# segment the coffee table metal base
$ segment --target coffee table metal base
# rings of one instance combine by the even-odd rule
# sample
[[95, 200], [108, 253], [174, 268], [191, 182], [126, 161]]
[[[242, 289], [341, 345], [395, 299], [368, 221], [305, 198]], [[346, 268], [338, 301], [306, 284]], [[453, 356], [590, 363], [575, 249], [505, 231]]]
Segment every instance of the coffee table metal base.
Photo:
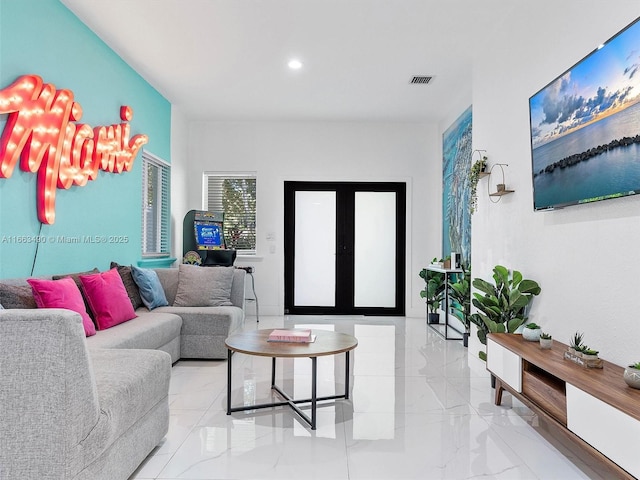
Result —
[[[228, 349], [227, 409], [227, 416], [234, 412], [245, 411], [276, 407], [288, 405], [310, 426], [312, 430], [316, 429], [316, 418], [317, 403], [321, 401], [340, 399], [349, 399], [349, 367], [350, 351], [345, 351], [345, 393], [342, 395], [337, 395], [317, 397], [317, 356], [309, 357], [312, 362], [311, 398], [305, 399], [293, 399], [279, 387], [275, 384], [276, 370], [276, 357], [272, 357], [271, 388], [285, 400], [280, 402], [265, 403], [247, 406], [237, 407], [231, 407], [232, 373], [232, 357], [234, 352]], [[310, 403], [311, 415], [310, 418], [297, 404]]]

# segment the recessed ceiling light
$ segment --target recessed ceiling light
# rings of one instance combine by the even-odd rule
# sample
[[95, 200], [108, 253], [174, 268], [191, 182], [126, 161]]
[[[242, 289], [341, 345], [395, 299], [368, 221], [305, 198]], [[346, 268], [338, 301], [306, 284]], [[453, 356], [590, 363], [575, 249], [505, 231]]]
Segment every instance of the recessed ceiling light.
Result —
[[289, 68], [293, 70], [297, 70], [301, 69], [303, 65], [301, 61], [297, 59], [291, 59], [287, 64]]

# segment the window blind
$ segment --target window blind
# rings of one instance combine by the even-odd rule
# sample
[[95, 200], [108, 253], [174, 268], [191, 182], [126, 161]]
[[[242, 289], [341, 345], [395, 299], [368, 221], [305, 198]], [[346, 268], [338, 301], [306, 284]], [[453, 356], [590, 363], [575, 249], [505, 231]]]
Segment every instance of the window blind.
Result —
[[162, 256], [169, 255], [170, 225], [170, 164], [148, 152], [142, 152], [143, 163], [142, 214], [142, 256]]
[[255, 253], [256, 247], [256, 178], [255, 173], [237, 174], [206, 172], [205, 177], [205, 210], [224, 212], [224, 230], [226, 246], [245, 253]]

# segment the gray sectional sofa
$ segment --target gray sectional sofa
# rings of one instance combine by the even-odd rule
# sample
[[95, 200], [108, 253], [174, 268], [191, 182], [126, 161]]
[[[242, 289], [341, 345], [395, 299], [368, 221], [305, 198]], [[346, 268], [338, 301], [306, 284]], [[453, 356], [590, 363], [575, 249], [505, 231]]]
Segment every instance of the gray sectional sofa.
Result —
[[[126, 480], [167, 433], [169, 416], [168, 395], [172, 364], [181, 358], [226, 359], [225, 337], [242, 326], [244, 319], [244, 270], [234, 270], [231, 291], [231, 306], [188, 307], [166, 306], [149, 311], [145, 308], [136, 309], [136, 318], [86, 337], [80, 314], [64, 309], [0, 309], [0, 479], [57, 479]], [[156, 269], [169, 305], [173, 305], [179, 281], [179, 269]], [[26, 284], [26, 279], [0, 280], [12, 285]]]

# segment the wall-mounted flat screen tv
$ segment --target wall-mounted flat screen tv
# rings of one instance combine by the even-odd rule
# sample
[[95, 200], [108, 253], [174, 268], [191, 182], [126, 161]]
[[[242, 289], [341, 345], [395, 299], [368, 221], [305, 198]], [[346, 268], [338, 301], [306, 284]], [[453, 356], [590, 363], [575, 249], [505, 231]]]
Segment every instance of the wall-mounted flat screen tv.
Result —
[[531, 97], [529, 101], [530, 115], [534, 210], [544, 210], [614, 198], [640, 193], [640, 17]]

